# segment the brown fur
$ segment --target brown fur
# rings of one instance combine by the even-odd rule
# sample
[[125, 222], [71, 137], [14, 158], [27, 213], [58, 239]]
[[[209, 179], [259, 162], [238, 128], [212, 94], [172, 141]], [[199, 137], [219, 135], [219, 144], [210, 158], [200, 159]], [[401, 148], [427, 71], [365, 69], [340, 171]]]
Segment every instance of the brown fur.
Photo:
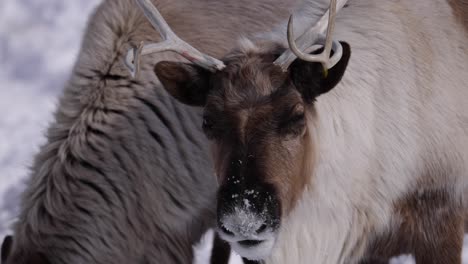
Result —
[[464, 27], [467, 33], [468, 33], [468, 0], [448, 0], [449, 3], [453, 10], [453, 12], [456, 17]]
[[[280, 113], [288, 114], [296, 106], [305, 111], [301, 96], [296, 90], [290, 89], [289, 93], [273, 103], [269, 103], [273, 94], [286, 85], [288, 76], [272, 63], [275, 58], [274, 54], [279, 53], [281, 48], [273, 46], [259, 47], [264, 52], [241, 50], [232, 53], [226, 58], [227, 68], [217, 76], [216, 81], [221, 84], [215, 86], [223, 87], [223, 91], [213, 93], [210, 98], [211, 105], [207, 105], [207, 109], [216, 109], [221, 112], [230, 123], [230, 126], [238, 132], [238, 139], [243, 144], [253, 139], [258, 128], [264, 124], [266, 120]], [[262, 146], [258, 152], [263, 156], [254, 158], [262, 160], [261, 169], [265, 172], [263, 176], [265, 181], [276, 186], [283, 186], [278, 189], [280, 200], [284, 202], [283, 207], [284, 212], [288, 213], [298, 199], [303, 189], [307, 184], [308, 178], [301, 175], [309, 175], [308, 171], [310, 167], [305, 165], [310, 163], [313, 146], [305, 147], [311, 134], [304, 129], [300, 138], [283, 141], [283, 139], [268, 139], [269, 143]], [[217, 175], [223, 175], [227, 165], [222, 163], [229, 162], [230, 148], [234, 143], [228, 144], [224, 143], [215, 148], [214, 154], [217, 171]], [[230, 127], [225, 127], [227, 131]], [[224, 179], [220, 179], [222, 183]]]
[[461, 263], [461, 255], [464, 230], [463, 231], [464, 216], [462, 207], [458, 202], [453, 200], [449, 193], [445, 190], [432, 190], [428, 189], [417, 193], [412, 193], [397, 203], [395, 205], [395, 220], [394, 229], [390, 230], [385, 234], [376, 238], [370, 246], [368, 256], [361, 264], [368, 264], [387, 263], [391, 257], [401, 254], [413, 254], [417, 263], [430, 264], [457, 264]]

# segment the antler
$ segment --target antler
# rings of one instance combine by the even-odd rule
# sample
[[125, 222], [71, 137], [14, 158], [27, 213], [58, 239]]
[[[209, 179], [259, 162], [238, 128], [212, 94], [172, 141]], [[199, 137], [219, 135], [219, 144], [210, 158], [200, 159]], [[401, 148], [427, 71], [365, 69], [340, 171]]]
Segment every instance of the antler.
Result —
[[[297, 58], [307, 61], [322, 63], [325, 69], [328, 69], [332, 67], [338, 62], [342, 55], [342, 48], [339, 42], [332, 40], [332, 33], [334, 28], [336, 13], [338, 11], [346, 4], [347, 0], [337, 0], [331, 0], [329, 9], [319, 20], [315, 25], [306, 31], [296, 40], [294, 39], [293, 28], [293, 15], [290, 16], [287, 29], [287, 35], [289, 47], [274, 63], [286, 71], [292, 62]], [[307, 54], [324, 46], [324, 49], [322, 53], [315, 55]], [[327, 29], [326, 38], [322, 33]], [[330, 59], [330, 53], [332, 49], [334, 53]], [[304, 53], [301, 49], [305, 50]], [[313, 46], [310, 46], [312, 42]]]
[[135, 0], [143, 11], [145, 15], [151, 23], [160, 33], [164, 40], [163, 42], [144, 45], [141, 42], [137, 49], [133, 48], [129, 49], [125, 58], [125, 62], [133, 77], [135, 77], [139, 70], [139, 59], [141, 55], [166, 51], [173, 51], [183, 56], [183, 57], [196, 64], [211, 71], [221, 70], [225, 67], [224, 63], [221, 61], [202, 53], [178, 37], [171, 29], [157, 9], [151, 2], [150, 0]]

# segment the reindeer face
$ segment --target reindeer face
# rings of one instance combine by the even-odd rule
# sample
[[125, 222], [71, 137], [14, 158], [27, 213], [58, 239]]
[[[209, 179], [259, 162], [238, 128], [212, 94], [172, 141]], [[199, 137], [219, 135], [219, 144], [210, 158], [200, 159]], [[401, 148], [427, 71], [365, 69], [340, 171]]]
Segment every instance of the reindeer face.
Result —
[[281, 223], [281, 216], [289, 211], [306, 182], [304, 162], [310, 154], [308, 147], [309, 133], [306, 124], [306, 104], [298, 91], [294, 88], [287, 75], [272, 63], [275, 57], [271, 55], [260, 55], [248, 57], [232, 58], [228, 60], [226, 69], [213, 77], [204, 113], [203, 129], [208, 138], [212, 140], [216, 174], [221, 185], [218, 194], [218, 224], [221, 236], [233, 246], [242, 256], [253, 259], [259, 259], [268, 256], [275, 241], [275, 234]]
[[282, 51], [277, 47], [272, 47], [234, 52], [224, 60], [226, 67], [221, 71], [210, 73], [195, 66], [170, 62], [159, 63], [156, 67], [156, 73], [166, 89], [179, 100], [188, 104], [204, 106], [203, 129], [207, 137], [211, 140], [216, 173], [220, 184], [218, 195], [218, 225], [220, 235], [242, 256], [251, 259], [263, 259], [269, 255], [274, 245], [282, 221], [294, 207], [307, 183], [311, 180], [314, 159], [313, 130], [311, 124], [314, 120], [314, 101], [317, 96], [328, 91], [337, 84], [344, 72], [349, 58], [349, 46], [343, 43], [346, 56], [336, 66], [329, 70], [328, 77], [324, 77], [322, 65], [298, 60], [291, 65], [288, 72], [284, 72], [272, 63]]

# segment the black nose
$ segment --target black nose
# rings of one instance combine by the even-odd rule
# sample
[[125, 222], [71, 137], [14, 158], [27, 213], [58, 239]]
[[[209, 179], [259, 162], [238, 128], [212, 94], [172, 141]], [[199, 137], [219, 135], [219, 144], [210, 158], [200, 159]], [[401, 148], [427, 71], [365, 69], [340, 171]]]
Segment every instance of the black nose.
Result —
[[258, 240], [258, 236], [269, 231], [275, 231], [279, 225], [281, 213], [281, 209], [279, 200], [273, 187], [267, 184], [245, 187], [245, 185], [239, 184], [232, 184], [226, 183], [219, 189], [218, 196], [218, 223], [219, 231], [226, 236], [236, 238], [237, 241], [244, 240], [241, 244], [249, 245], [262, 242]]
[[237, 211], [230, 214], [221, 217], [218, 224], [221, 237], [230, 242], [236, 242], [245, 247], [250, 247], [255, 246], [263, 242], [270, 231], [276, 230], [264, 220], [262, 216], [255, 215], [250, 212]]
[[[249, 237], [254, 237], [260, 235], [268, 230], [272, 230], [275, 229], [271, 222], [263, 219], [262, 217], [248, 212], [240, 212], [238, 211], [235, 213], [225, 215], [218, 220], [219, 231], [228, 236]], [[251, 216], [246, 217], [249, 213]]]

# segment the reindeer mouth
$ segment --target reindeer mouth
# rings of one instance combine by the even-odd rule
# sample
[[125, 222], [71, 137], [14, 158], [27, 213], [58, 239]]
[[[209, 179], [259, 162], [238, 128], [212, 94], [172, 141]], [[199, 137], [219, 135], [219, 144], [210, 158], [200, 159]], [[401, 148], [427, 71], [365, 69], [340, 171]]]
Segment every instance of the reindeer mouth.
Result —
[[237, 243], [242, 246], [247, 247], [252, 247], [257, 246], [264, 242], [264, 240], [241, 240], [243, 241], [238, 241]]
[[262, 240], [251, 239], [247, 240], [242, 240], [235, 242], [231, 242], [229, 243], [234, 251], [238, 253], [242, 257], [252, 260], [259, 260], [268, 258], [272, 251], [275, 243], [275, 239], [276, 238], [273, 237]]

